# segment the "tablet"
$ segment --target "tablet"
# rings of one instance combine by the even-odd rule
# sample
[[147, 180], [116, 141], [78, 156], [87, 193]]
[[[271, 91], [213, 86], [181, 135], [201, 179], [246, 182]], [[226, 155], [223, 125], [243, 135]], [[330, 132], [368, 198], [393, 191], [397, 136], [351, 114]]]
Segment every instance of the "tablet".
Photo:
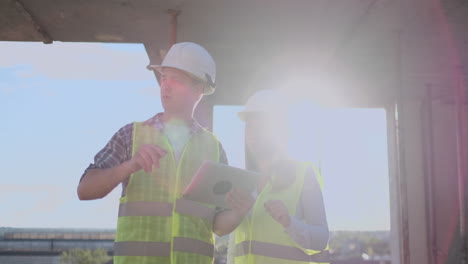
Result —
[[228, 207], [225, 203], [225, 194], [234, 188], [252, 193], [255, 187], [259, 174], [255, 172], [242, 169], [211, 161], [204, 161], [193, 177], [190, 183], [185, 190], [183, 194], [184, 198], [221, 207], [228, 208]]

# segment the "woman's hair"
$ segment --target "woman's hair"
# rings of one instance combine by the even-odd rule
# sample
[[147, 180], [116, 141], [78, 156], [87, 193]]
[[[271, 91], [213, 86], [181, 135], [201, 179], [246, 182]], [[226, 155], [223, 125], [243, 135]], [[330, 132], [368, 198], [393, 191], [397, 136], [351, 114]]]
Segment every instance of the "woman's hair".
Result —
[[258, 167], [254, 156], [250, 151], [246, 143], [244, 143], [245, 147], [245, 166], [247, 170], [249, 170], [259, 172], [259, 168]]

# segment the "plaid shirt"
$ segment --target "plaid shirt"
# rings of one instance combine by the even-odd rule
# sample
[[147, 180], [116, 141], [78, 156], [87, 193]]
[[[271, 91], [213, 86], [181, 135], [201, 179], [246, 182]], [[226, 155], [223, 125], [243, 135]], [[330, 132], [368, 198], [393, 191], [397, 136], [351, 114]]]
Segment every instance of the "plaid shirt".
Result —
[[[111, 168], [131, 159], [132, 155], [133, 141], [133, 123], [130, 123], [119, 129], [113, 136], [103, 149], [96, 154], [94, 158], [94, 163], [90, 164], [83, 174], [81, 180], [89, 169], [106, 169]], [[164, 123], [162, 119], [163, 113], [159, 113], [143, 123], [157, 129], [162, 133], [164, 129]], [[201, 131], [203, 128], [199, 123], [193, 120], [190, 127], [190, 134], [192, 135]], [[220, 142], [220, 163], [228, 164], [227, 158], [224, 150]], [[126, 186], [127, 186], [129, 178], [127, 178], [122, 184], [122, 196], [125, 195]]]

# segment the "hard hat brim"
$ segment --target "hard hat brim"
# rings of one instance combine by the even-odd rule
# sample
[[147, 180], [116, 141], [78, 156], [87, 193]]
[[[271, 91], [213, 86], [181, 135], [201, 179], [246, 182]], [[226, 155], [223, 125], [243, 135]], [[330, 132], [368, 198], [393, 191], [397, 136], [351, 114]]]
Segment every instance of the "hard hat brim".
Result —
[[151, 71], [154, 70], [156, 70], [161, 73], [161, 70], [162, 66], [160, 65], [148, 65], [146, 68]]
[[240, 120], [244, 121], [245, 122], [247, 120], [248, 116], [266, 116], [270, 115], [269, 113], [262, 111], [254, 111], [246, 110], [244, 111], [238, 112], [237, 114]]
[[204, 82], [205, 84], [205, 86], [203, 90], [203, 94], [206, 95], [210, 95], [214, 93], [215, 89], [216, 88], [211, 86], [205, 81], [207, 80], [203, 80], [192, 74], [183, 69], [182, 69], [175, 67], [159, 65], [148, 65], [146, 68], [151, 71], [155, 70], [159, 72], [160, 73], [162, 73], [162, 68], [165, 67], [175, 68], [181, 70], [185, 72], [194, 78], [198, 79]]
[[238, 112], [237, 114], [240, 120], [244, 121], [245, 122], [247, 112], [243, 111], [242, 112]]

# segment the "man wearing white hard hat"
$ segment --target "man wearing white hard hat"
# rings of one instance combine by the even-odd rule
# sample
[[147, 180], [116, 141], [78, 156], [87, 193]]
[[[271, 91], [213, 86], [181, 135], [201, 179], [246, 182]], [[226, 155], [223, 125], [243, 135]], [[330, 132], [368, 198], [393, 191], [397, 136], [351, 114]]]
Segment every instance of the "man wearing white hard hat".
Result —
[[185, 42], [173, 45], [160, 65], [149, 65], [148, 69], [158, 71], [160, 75], [160, 83], [161, 99], [164, 111], [146, 121], [131, 123], [121, 128], [95, 157], [95, 161], [87, 168], [80, 181], [78, 188], [78, 195], [81, 200], [90, 200], [104, 197], [122, 182], [123, 190], [119, 208], [114, 250], [114, 263], [168, 263], [177, 264], [181, 263], [208, 264], [213, 262], [214, 240], [212, 230], [215, 208], [199, 203], [183, 199], [181, 193], [203, 161], [208, 160], [227, 163], [225, 153], [220, 143], [213, 134], [199, 125], [193, 118], [194, 109], [204, 94], [214, 93], [216, 69], [214, 60], [204, 48], [195, 43]]
[[288, 106], [285, 101], [287, 96], [276, 90], [261, 90], [250, 97], [239, 116], [245, 123], [246, 169], [258, 171], [262, 175], [257, 181], [257, 187], [253, 194], [246, 193], [239, 190], [233, 190], [226, 195], [226, 201], [231, 209], [218, 214], [214, 230], [219, 235], [231, 233], [228, 251], [228, 264], [275, 264], [324, 263], [328, 259], [326, 250], [329, 234], [320, 184], [321, 180], [320, 174], [311, 163], [299, 162], [288, 158], [287, 151], [287, 118]]

